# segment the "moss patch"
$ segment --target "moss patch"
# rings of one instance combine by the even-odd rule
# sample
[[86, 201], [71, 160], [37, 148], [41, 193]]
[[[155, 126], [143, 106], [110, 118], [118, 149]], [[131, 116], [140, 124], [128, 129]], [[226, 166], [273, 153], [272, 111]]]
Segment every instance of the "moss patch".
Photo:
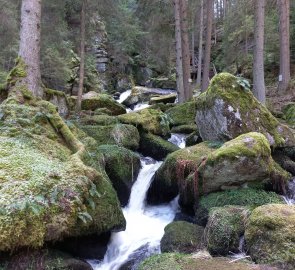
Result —
[[243, 188], [245, 189], [231, 190], [222, 192], [212, 193], [208, 195], [201, 197], [198, 206], [196, 210], [196, 220], [198, 224], [202, 225], [206, 225], [209, 213], [213, 208], [218, 207], [223, 207], [227, 205], [245, 206], [251, 209], [253, 209], [259, 206], [267, 204], [278, 203], [284, 204], [285, 203], [282, 197], [273, 192], [267, 192], [261, 189]]
[[295, 240], [294, 236], [295, 224], [295, 206], [271, 204], [259, 207], [254, 210], [251, 215], [248, 223], [246, 227], [245, 238], [246, 236], [247, 247], [252, 258], [259, 263], [267, 263], [275, 265], [282, 269], [291, 270], [295, 268]]
[[14, 97], [12, 96], [0, 105], [1, 116], [0, 125], [0, 206], [0, 251], [13, 250], [23, 247], [30, 247], [34, 248], [42, 246], [45, 241], [54, 241], [69, 236], [87, 235], [93, 233], [100, 233], [114, 229], [124, 228], [125, 223], [116, 194], [108, 180], [103, 173], [85, 165], [82, 160], [87, 152], [84, 145], [78, 140], [56, 112], [56, 107], [49, 102], [32, 100], [35, 106], [13, 102]]
[[178, 221], [170, 224], [165, 227], [165, 233], [161, 241], [161, 252], [172, 252], [191, 253], [195, 252], [203, 247], [203, 240], [204, 228], [191, 223], [186, 222], [182, 221]]

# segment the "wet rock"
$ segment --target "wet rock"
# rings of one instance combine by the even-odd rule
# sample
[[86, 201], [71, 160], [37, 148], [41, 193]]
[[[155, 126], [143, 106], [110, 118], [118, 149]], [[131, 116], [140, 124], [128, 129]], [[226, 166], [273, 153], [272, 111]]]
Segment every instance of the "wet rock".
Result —
[[165, 104], [170, 103], [174, 103], [177, 97], [177, 96], [176, 92], [175, 94], [164, 95], [155, 97], [151, 97], [149, 103], [149, 104], [154, 105], [152, 104], [163, 103]]

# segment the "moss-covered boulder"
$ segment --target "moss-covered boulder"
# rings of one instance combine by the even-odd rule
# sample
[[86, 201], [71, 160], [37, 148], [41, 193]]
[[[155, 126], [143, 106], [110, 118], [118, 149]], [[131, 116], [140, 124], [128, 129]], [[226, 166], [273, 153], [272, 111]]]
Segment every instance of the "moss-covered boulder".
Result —
[[165, 227], [165, 233], [161, 241], [161, 249], [162, 253], [165, 252], [170, 252], [191, 253], [195, 252], [203, 247], [203, 240], [204, 228], [200, 226], [190, 223], [183, 221], [177, 221], [173, 222]]
[[102, 114], [98, 115], [88, 115], [81, 117], [80, 115], [80, 118], [78, 122], [79, 125], [98, 125], [105, 126], [118, 124], [119, 122], [117, 118], [118, 117]]
[[172, 120], [172, 125], [174, 126], [187, 125], [196, 125], [195, 123], [196, 109], [196, 103], [193, 101], [189, 102], [175, 105], [173, 108], [169, 109], [165, 112]]
[[207, 225], [205, 229], [205, 242], [207, 247], [209, 251], [212, 255], [222, 255], [227, 256], [230, 252], [237, 253], [241, 252], [240, 239], [244, 233], [245, 229], [245, 224], [250, 214], [250, 210], [246, 207], [236, 206], [229, 206], [225, 207], [222, 207], [210, 209], [209, 218]]
[[[148, 192], [148, 202], [164, 202], [170, 200], [179, 193], [181, 206], [188, 207], [192, 207], [200, 195], [228, 189], [239, 188], [245, 185], [261, 185], [265, 183], [269, 183], [277, 190], [281, 192], [285, 191], [287, 183], [291, 179], [291, 175], [282, 169], [272, 158], [269, 144], [264, 135], [257, 133], [248, 133], [240, 136], [222, 145], [220, 148], [218, 144], [210, 143], [201, 143], [185, 149], [177, 151], [169, 155], [164, 162], [155, 175], [154, 180]], [[219, 147], [218, 149], [213, 147]]]
[[137, 154], [125, 148], [114, 145], [102, 145], [98, 147], [99, 157], [99, 161], [102, 166], [105, 170], [111, 181], [117, 193], [122, 206], [124, 206], [128, 203], [133, 183], [136, 181], [139, 171], [141, 167], [140, 156]]
[[168, 155], [164, 162], [156, 173], [153, 181], [148, 191], [147, 199], [149, 203], [161, 203], [170, 201], [180, 193], [181, 196], [187, 196], [186, 194], [187, 192], [194, 193], [194, 182], [192, 177], [188, 182], [186, 179], [190, 174], [195, 172], [198, 167], [214, 149], [210, 148], [207, 143], [201, 143], [201, 144], [183, 149], [179, 150]]
[[138, 112], [134, 112], [118, 116], [119, 121], [125, 124], [130, 124], [135, 126], [138, 128], [156, 135], [163, 136], [167, 135], [170, 131], [169, 124], [170, 124], [169, 119], [168, 119], [166, 114], [164, 114], [161, 110], [155, 109], [144, 109]]
[[264, 134], [273, 147], [281, 146], [295, 145], [295, 138], [293, 133], [287, 126], [280, 124], [276, 118], [257, 100], [249, 90], [243, 87], [243, 83], [239, 78], [227, 73], [220, 73], [211, 80], [208, 90], [198, 97], [196, 104], [196, 120], [201, 136], [203, 140], [218, 141], [227, 141], [233, 139], [242, 134], [255, 131]]
[[294, 233], [295, 229], [295, 206], [270, 204], [256, 208], [252, 213], [246, 228], [245, 236], [248, 250], [252, 258], [258, 263], [267, 263], [279, 266], [279, 269], [290, 270], [295, 269], [295, 237]]
[[113, 97], [109, 95], [105, 94], [100, 94], [93, 91], [87, 93], [82, 96], [82, 110], [87, 110], [94, 111], [99, 108], [105, 108], [109, 111], [111, 115], [117, 115], [123, 114], [127, 113], [125, 107], [113, 99]]
[[194, 132], [198, 132], [197, 126], [194, 124], [189, 124], [191, 125], [186, 125], [174, 126], [171, 128], [171, 132], [173, 133], [186, 134], [190, 134]]
[[290, 180], [291, 176], [272, 160], [269, 143], [265, 136], [259, 133], [252, 132], [250, 133], [241, 135], [234, 139], [226, 143], [209, 155], [204, 164], [200, 170], [202, 177], [202, 189], [205, 194], [234, 187], [239, 187], [245, 184], [253, 183], [270, 182], [273, 184], [274, 188], [281, 192], [284, 192], [286, 183]]
[[253, 209], [262, 205], [269, 204], [285, 204], [284, 199], [276, 193], [272, 192], [268, 192], [261, 189], [245, 188], [240, 189], [224, 191], [202, 196], [199, 201], [196, 211], [196, 220], [197, 224], [204, 226], [206, 225], [208, 219], [209, 213], [213, 208], [218, 207], [223, 207], [229, 205], [241, 206], [245, 206], [250, 209]]
[[0, 201], [0, 251], [8, 251], [25, 247], [32, 248], [41, 247], [45, 241], [55, 241], [66, 237], [93, 234], [100, 234], [108, 231], [125, 229], [125, 222], [117, 196], [110, 182], [104, 174], [93, 168], [87, 166], [83, 161], [88, 155], [84, 145], [77, 139], [57, 113], [55, 106], [46, 101], [38, 101], [28, 94], [19, 96], [16, 88], [17, 96], [12, 92], [8, 99], [0, 105]]
[[98, 125], [79, 125], [82, 130], [97, 141], [97, 145], [112, 144], [122, 146], [134, 150], [138, 149], [140, 139], [139, 134], [137, 128], [131, 125], [119, 124], [102, 126]]
[[250, 263], [236, 262], [232, 263], [230, 259], [224, 258], [212, 258], [202, 254], [187, 255], [176, 253], [163, 253], [165, 254], [155, 255], [147, 259], [140, 265], [139, 270], [153, 270], [157, 269], [166, 270], [225, 270], [279, 270], [279, 269], [267, 266], [263, 266], [257, 265]]
[[194, 131], [196, 132], [193, 132], [187, 136], [186, 141], [186, 145], [187, 147], [195, 145], [202, 142], [202, 139], [198, 131]]
[[163, 95], [159, 96], [151, 97], [149, 103], [151, 105], [159, 103], [163, 103], [165, 104], [170, 103], [174, 103], [177, 97], [177, 94], [169, 94], [167, 95]]
[[140, 153], [141, 153], [146, 156], [149, 156], [157, 160], [162, 160], [169, 154], [178, 150], [179, 150], [179, 147], [166, 140], [159, 136], [151, 134], [152, 133], [141, 132], [140, 135], [140, 145], [139, 149]]
[[7, 258], [3, 258], [0, 263], [0, 270], [30, 270], [34, 269], [55, 270], [92, 270], [92, 267], [85, 261], [80, 260], [76, 258], [74, 258], [70, 255], [57, 250], [47, 249], [36, 251], [30, 251], [22, 252]]

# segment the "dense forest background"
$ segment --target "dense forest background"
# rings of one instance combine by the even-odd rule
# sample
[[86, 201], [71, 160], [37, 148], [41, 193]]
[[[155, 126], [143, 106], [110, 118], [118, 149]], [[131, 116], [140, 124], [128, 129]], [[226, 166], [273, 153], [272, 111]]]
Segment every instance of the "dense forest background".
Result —
[[[99, 1], [88, 0], [86, 6], [86, 73], [84, 85], [86, 90], [115, 91], [118, 81], [126, 76], [136, 84], [145, 84], [147, 79], [160, 77], [175, 78], [175, 45], [173, 1], [167, 0], [103, 0]], [[46, 87], [69, 92], [73, 89], [79, 67], [79, 53], [81, 1], [73, 0], [58, 1], [54, 0], [43, 2], [42, 27], [41, 68], [42, 80]], [[252, 79], [252, 73], [254, 38], [254, 1], [244, 1], [240, 0], [230, 1], [226, 8], [221, 0], [215, 0], [212, 39], [212, 48], [210, 73], [228, 71], [234, 74], [239, 74], [248, 79]], [[0, 0], [0, 83], [4, 82], [9, 71], [13, 66], [18, 53], [20, 10], [21, 1], [17, 0], [6, 1]], [[275, 89], [278, 81], [280, 57], [279, 42], [279, 15], [276, 0], [268, 0], [266, 4], [265, 17], [265, 69], [266, 85], [269, 90]], [[188, 20], [192, 69], [197, 69], [200, 29], [200, 14], [202, 1], [198, 0], [189, 1]], [[97, 61], [97, 43], [105, 30], [106, 34], [104, 46], [107, 53], [107, 74], [108, 80], [103, 84]], [[295, 69], [295, 1], [290, 1], [290, 14], [291, 70]], [[203, 31], [205, 36], [206, 26], [205, 22]], [[206, 15], [205, 11], [204, 19], [206, 23]]]

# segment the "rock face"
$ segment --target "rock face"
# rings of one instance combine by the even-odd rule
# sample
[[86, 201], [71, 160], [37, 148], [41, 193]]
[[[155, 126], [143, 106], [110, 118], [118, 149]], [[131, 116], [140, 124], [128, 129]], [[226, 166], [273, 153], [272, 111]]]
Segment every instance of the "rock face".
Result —
[[82, 96], [82, 110], [88, 110], [95, 111], [95, 110], [100, 108], [104, 108], [108, 110], [110, 115], [118, 115], [126, 113], [126, 109], [121, 104], [117, 102], [110, 96], [106, 94], [99, 94], [93, 91], [87, 93]]
[[140, 160], [140, 156], [129, 150], [115, 145], [102, 145], [98, 147], [99, 157], [99, 161], [102, 165], [111, 181], [117, 193], [122, 206], [126, 206], [128, 203], [133, 183], [136, 181], [141, 165]]
[[269, 143], [264, 135], [253, 132], [252, 133], [244, 134], [226, 143], [217, 149], [211, 148], [215, 145], [211, 143], [201, 143], [195, 146], [180, 150], [173, 153], [168, 156], [156, 174], [148, 193], [148, 202], [167, 202], [180, 192], [180, 204], [185, 207], [192, 207], [200, 195], [228, 189], [238, 188], [250, 184], [256, 184], [271, 183], [277, 189], [282, 192], [286, 185], [291, 176], [272, 160]]
[[229, 254], [229, 252], [236, 253], [240, 253], [240, 237], [244, 234], [245, 228], [245, 224], [250, 214], [250, 210], [248, 208], [239, 206], [226, 206], [228, 207], [214, 208], [210, 211], [209, 218], [205, 231], [205, 239], [206, 245], [211, 255], [223, 255], [225, 256]]
[[259, 263], [267, 263], [275, 265], [280, 269], [289, 270], [295, 269], [295, 240], [294, 236], [295, 224], [295, 206], [271, 204], [259, 207], [254, 210], [251, 215], [248, 223], [246, 227], [245, 237], [246, 237], [247, 248], [252, 258]]
[[295, 144], [295, 140], [294, 135], [288, 127], [280, 124], [276, 118], [269, 112], [265, 106], [258, 102], [251, 92], [243, 88], [236, 77], [227, 73], [222, 73], [217, 75], [212, 79], [208, 90], [197, 98], [196, 109], [196, 120], [202, 139], [212, 141], [227, 141], [233, 139], [242, 134], [255, 131], [264, 134], [268, 140], [271, 146], [289, 146]]
[[131, 125], [119, 124], [109, 125], [104, 126], [96, 125], [82, 125], [80, 126], [83, 131], [97, 141], [97, 145], [101, 145], [108, 144], [122, 146], [134, 150], [138, 149], [139, 145], [139, 141], [140, 139], [139, 134], [137, 128]]
[[117, 196], [110, 182], [104, 174], [93, 168], [86, 166], [83, 160], [86, 158], [90, 159], [84, 146], [74, 135], [59, 116], [54, 105], [45, 101], [36, 101], [29, 94], [24, 96], [22, 104], [18, 102], [19, 97], [12, 96], [0, 105], [1, 116], [0, 133], [0, 229], [0, 251], [8, 251], [23, 248], [34, 248], [41, 247], [45, 242], [56, 241], [66, 237], [93, 234], [100, 234], [108, 231], [125, 229], [125, 222]]
[[195, 252], [203, 247], [203, 240], [204, 228], [200, 226], [190, 223], [183, 221], [178, 221], [170, 224], [165, 227], [165, 233], [161, 241], [161, 250], [163, 253], [170, 252], [191, 253]]
[[50, 102], [56, 106], [57, 106], [59, 114], [63, 116], [67, 116], [69, 113], [69, 104], [68, 99], [64, 92], [59, 91], [50, 89], [45, 89], [44, 94], [44, 99], [45, 99]]

